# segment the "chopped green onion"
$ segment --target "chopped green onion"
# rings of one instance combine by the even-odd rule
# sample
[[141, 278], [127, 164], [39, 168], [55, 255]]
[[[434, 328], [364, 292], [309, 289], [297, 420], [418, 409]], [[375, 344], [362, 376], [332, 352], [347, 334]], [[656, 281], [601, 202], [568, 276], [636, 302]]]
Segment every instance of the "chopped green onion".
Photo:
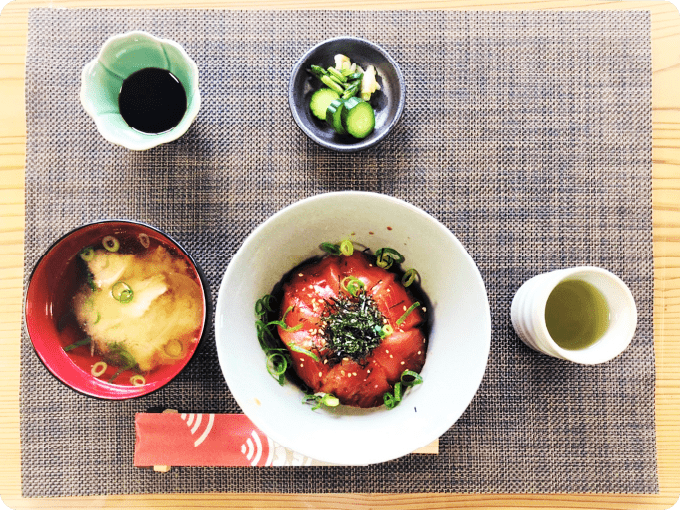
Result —
[[409, 370], [405, 370], [402, 374], [400, 379], [403, 384], [408, 387], [417, 385], [422, 383], [423, 379], [421, 375], [415, 371]]
[[318, 362], [320, 361], [317, 355], [311, 351], [308, 350], [293, 344], [289, 345], [290, 350], [306, 355]]
[[101, 319], [101, 315], [100, 312], [96, 312], [97, 314], [95, 321], [94, 320], [93, 324], [97, 324]]
[[415, 280], [419, 277], [419, 273], [414, 269], [412, 268], [405, 272], [405, 273], [402, 278], [402, 283], [404, 287], [408, 287], [415, 282]]
[[312, 410], [316, 410], [323, 406], [330, 407], [335, 407], [339, 405], [339, 399], [332, 394], [328, 393], [321, 395], [309, 393], [304, 395], [302, 402], [308, 404], [312, 403], [316, 404], [312, 408]]
[[405, 260], [404, 256], [395, 250], [390, 248], [382, 248], [376, 251], [376, 264], [380, 267], [385, 269], [389, 269], [393, 264], [395, 262], [399, 264]]
[[399, 403], [402, 399], [402, 384], [401, 382], [397, 382], [394, 386], [394, 400]]
[[260, 316], [264, 315], [267, 311], [272, 313], [273, 309], [271, 306], [271, 301], [274, 299], [272, 295], [268, 294], [256, 301], [255, 306], [255, 311], [256, 315]]
[[354, 250], [352, 242], [348, 239], [347, 239], [345, 240], [344, 240], [340, 243], [339, 248], [341, 254], [346, 256], [350, 256], [352, 255]]
[[384, 392], [383, 397], [384, 403], [387, 408], [388, 409], [392, 409], [398, 405], [400, 401], [396, 401], [393, 395], [389, 392]]
[[117, 281], [113, 286], [111, 290], [112, 297], [121, 303], [125, 304], [133, 300], [134, 295], [133, 291], [129, 285], [122, 281]]
[[130, 383], [134, 386], [143, 386], [146, 382], [144, 377], [138, 374], [133, 376], [130, 379]]
[[273, 339], [274, 337], [273, 333], [269, 328], [268, 324], [261, 320], [257, 320], [255, 324], [256, 326], [257, 336], [261, 346], [266, 353], [270, 348], [267, 344], [267, 337]]
[[94, 281], [93, 276], [89, 273], [88, 272], [87, 283], [88, 285], [93, 292], [97, 290], [97, 287]]
[[128, 352], [122, 344], [118, 343], [111, 343], [109, 346], [111, 353], [119, 358], [115, 364], [119, 366], [119, 368], [115, 374], [110, 378], [108, 382], [111, 383], [123, 372], [132, 368], [137, 365], [135, 358]]
[[111, 383], [124, 371], [127, 370], [123, 367], [120, 367], [109, 380], [108, 382]]
[[103, 362], [104, 361], [100, 361], [98, 362], [97, 362], [92, 366], [91, 373], [94, 377], [99, 377], [104, 374], [108, 367], [107, 363]]
[[268, 322], [267, 326], [273, 325], [277, 325], [281, 327], [284, 331], [289, 332], [293, 332], [297, 331], [302, 328], [302, 322], [298, 323], [295, 327], [289, 327], [285, 322], [287, 314], [294, 308], [290, 305], [283, 316], [281, 320]]
[[416, 301], [416, 302], [412, 304], [396, 322], [397, 326], [401, 325], [412, 312], [414, 310], [419, 306], [420, 306], [420, 303]]
[[389, 324], [385, 324], [381, 329], [380, 335], [383, 339], [391, 335], [394, 331], [393, 327]]
[[346, 276], [341, 282], [341, 288], [353, 296], [357, 297], [361, 291], [365, 289], [365, 285], [363, 281], [353, 276]]
[[325, 252], [332, 255], [340, 255], [341, 253], [339, 245], [325, 242], [320, 245], [320, 249]]
[[285, 380], [284, 375], [288, 367], [288, 361], [287, 357], [283, 354], [278, 352], [274, 352], [267, 356], [267, 369], [270, 375], [279, 382], [280, 385], [283, 385]]
[[148, 235], [144, 233], [139, 233], [138, 238], [140, 242], [145, 249], [150, 247], [150, 239]]
[[80, 255], [81, 259], [87, 262], [92, 261], [95, 255], [94, 249], [91, 247], [86, 247], [81, 251], [79, 255]]
[[88, 336], [87, 338], [77, 341], [69, 345], [64, 347], [64, 351], [67, 352], [81, 346], [90, 344], [91, 340]]
[[327, 393], [322, 397], [321, 402], [324, 405], [328, 407], [335, 407], [339, 405], [339, 399], [335, 396], [333, 394]]
[[404, 370], [399, 381], [394, 386], [394, 393], [386, 392], [383, 395], [384, 404], [388, 409], [392, 409], [398, 405], [402, 400], [406, 389], [413, 386], [423, 383], [423, 378], [417, 372], [410, 370]]
[[102, 239], [102, 244], [107, 251], [112, 252], [117, 252], [120, 247], [120, 243], [118, 239], [113, 236], [107, 236]]

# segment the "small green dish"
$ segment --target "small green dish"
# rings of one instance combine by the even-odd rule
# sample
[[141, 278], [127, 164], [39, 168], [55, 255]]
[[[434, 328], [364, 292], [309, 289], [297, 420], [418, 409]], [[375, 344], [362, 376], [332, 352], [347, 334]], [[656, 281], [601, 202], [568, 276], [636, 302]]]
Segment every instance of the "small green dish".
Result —
[[[80, 95], [81, 102], [85, 110], [93, 119], [102, 136], [110, 142], [134, 150], [146, 150], [161, 144], [175, 140], [186, 132], [198, 114], [201, 100], [198, 85], [198, 68], [182, 47], [173, 41], [161, 39], [142, 31], [135, 31], [110, 37], [102, 47], [96, 59], [89, 63], [83, 68]], [[170, 71], [180, 82], [184, 88], [187, 98], [187, 109], [180, 123], [175, 127], [162, 133], [150, 134], [135, 130], [126, 123], [120, 113], [118, 99], [123, 82], [132, 73], [148, 67], [155, 67]]]

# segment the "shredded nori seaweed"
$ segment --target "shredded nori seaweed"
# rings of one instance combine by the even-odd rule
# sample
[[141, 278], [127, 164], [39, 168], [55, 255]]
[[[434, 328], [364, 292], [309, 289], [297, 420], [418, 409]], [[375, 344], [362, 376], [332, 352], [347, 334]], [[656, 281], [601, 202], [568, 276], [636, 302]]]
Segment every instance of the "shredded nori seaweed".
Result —
[[339, 361], [343, 358], [347, 357], [359, 362], [365, 359], [382, 341], [382, 328], [386, 321], [384, 316], [378, 309], [374, 300], [362, 291], [357, 296], [343, 297], [327, 301], [323, 316], [324, 324], [323, 328], [327, 346], [332, 353], [332, 361]]

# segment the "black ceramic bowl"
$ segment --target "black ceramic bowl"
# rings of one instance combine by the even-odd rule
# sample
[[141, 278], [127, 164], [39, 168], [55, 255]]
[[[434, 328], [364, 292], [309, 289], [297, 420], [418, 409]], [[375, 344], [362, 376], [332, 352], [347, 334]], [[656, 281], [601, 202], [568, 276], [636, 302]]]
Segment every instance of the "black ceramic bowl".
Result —
[[[327, 40], [310, 49], [294, 66], [289, 83], [289, 104], [293, 118], [302, 131], [319, 145], [340, 152], [355, 152], [374, 146], [387, 136], [399, 120], [403, 111], [405, 100], [404, 78], [396, 62], [380, 47], [368, 41], [352, 37], [341, 37]], [[308, 70], [312, 64], [326, 68], [333, 65], [335, 54], [344, 54], [364, 69], [372, 63], [376, 68], [377, 80], [381, 88], [372, 95], [370, 102], [375, 111], [375, 130], [364, 139], [357, 139], [347, 135], [339, 135], [325, 122], [318, 119], [312, 115], [309, 106], [311, 96], [315, 91], [325, 86], [318, 79], [310, 74]]]

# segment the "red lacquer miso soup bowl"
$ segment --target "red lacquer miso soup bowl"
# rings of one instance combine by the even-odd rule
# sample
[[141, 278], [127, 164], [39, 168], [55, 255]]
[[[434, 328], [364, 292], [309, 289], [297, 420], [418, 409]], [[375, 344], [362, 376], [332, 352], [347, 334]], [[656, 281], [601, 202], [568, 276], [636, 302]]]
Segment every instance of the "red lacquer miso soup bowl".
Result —
[[48, 370], [62, 382], [80, 393], [105, 399], [121, 400], [146, 395], [166, 385], [185, 368], [196, 351], [206, 328], [209, 297], [200, 270], [194, 260], [178, 243], [156, 228], [140, 223], [124, 220], [108, 220], [85, 225], [70, 232], [54, 243], [37, 263], [29, 279], [24, 309], [25, 324], [36, 353]]

